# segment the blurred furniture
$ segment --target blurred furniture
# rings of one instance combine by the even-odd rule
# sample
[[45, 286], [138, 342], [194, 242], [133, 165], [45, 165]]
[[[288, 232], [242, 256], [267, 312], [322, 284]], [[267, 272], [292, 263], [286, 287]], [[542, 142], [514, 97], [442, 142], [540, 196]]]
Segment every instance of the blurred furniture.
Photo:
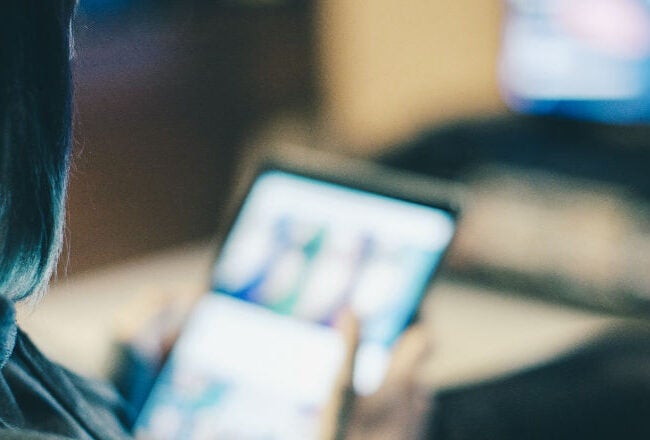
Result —
[[472, 440], [478, 438], [489, 440], [549, 439], [562, 440], [584, 439], [603, 440], [618, 438], [645, 440], [650, 437], [650, 422], [647, 416], [650, 406], [650, 330], [647, 324], [619, 328], [567, 354], [525, 370], [479, 383], [441, 390], [436, 394], [433, 417], [429, 417], [429, 428], [423, 438], [454, 440]]
[[650, 265], [650, 174], [646, 171], [650, 158], [650, 128], [643, 126], [617, 126], [562, 119], [510, 115], [490, 118], [466, 119], [434, 128], [380, 158], [386, 164], [410, 171], [466, 183], [471, 196], [450, 260], [450, 267], [457, 277], [501, 289], [527, 292], [545, 299], [563, 301], [578, 305], [646, 316], [650, 310], [650, 277], [647, 270]]

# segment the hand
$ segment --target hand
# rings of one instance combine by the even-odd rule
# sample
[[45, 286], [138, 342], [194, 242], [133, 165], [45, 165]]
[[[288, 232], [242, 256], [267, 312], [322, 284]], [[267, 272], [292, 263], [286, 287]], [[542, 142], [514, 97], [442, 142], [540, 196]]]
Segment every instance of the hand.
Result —
[[343, 318], [338, 328], [345, 336], [347, 343], [347, 354], [346, 363], [339, 379], [337, 391], [329, 408], [325, 422], [328, 428], [322, 438], [329, 440], [337, 440], [412, 439], [418, 438], [422, 433], [424, 418], [428, 411], [431, 400], [431, 390], [417, 383], [417, 372], [430, 352], [430, 348], [424, 325], [414, 325], [404, 333], [397, 345], [385, 381], [380, 390], [368, 397], [356, 397], [351, 387], [355, 353], [358, 345], [359, 326], [357, 321], [350, 315]]

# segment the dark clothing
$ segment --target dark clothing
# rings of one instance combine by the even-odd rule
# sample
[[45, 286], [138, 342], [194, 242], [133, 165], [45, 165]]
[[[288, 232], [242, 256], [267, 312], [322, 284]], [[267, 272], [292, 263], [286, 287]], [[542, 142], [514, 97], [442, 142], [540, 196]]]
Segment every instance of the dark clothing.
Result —
[[86, 439], [121, 439], [131, 437], [125, 427], [128, 416], [127, 407], [117, 393], [108, 385], [82, 378], [47, 359], [33, 344], [27, 335], [17, 328], [13, 303], [0, 296], [0, 438], [51, 439], [63, 438]]

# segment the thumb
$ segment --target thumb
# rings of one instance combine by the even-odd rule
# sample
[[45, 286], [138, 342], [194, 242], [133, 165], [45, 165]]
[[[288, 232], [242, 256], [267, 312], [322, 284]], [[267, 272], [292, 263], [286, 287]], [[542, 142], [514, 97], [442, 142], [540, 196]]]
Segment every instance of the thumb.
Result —
[[410, 384], [417, 375], [418, 370], [422, 365], [427, 357], [431, 355], [431, 346], [425, 326], [420, 324], [409, 327], [402, 336], [398, 342], [391, 357], [391, 362], [387, 372], [383, 387], [388, 388], [395, 386], [402, 386]]
[[346, 309], [337, 320], [334, 327], [341, 335], [345, 344], [343, 361], [333, 389], [330, 401], [324, 412], [321, 440], [336, 440], [343, 439], [354, 406], [355, 396], [353, 388], [353, 382], [355, 359], [359, 343], [360, 324], [358, 319], [351, 310]]

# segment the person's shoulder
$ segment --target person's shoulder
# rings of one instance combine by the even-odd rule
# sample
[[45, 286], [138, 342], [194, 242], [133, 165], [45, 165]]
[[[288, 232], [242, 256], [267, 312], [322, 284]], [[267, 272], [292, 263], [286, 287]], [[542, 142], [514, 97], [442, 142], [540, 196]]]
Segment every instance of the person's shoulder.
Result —
[[[11, 351], [0, 373], [0, 438], [53, 439], [70, 437], [75, 439], [88, 433], [91, 437], [111, 439], [131, 438], [129, 431], [131, 416], [128, 406], [114, 389], [107, 383], [81, 377], [54, 362], [50, 361], [32, 342], [28, 336], [18, 328]], [[43, 434], [44, 430], [57, 434]]]

